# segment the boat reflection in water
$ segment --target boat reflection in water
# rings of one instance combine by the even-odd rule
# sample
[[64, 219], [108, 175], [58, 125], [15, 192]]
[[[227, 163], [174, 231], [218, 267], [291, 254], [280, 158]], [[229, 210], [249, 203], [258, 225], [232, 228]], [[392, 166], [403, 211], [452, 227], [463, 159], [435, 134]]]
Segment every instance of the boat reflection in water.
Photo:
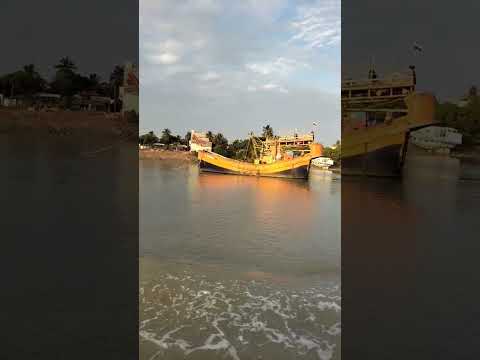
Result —
[[[266, 222], [272, 221], [271, 216], [280, 216], [275, 221], [281, 222], [281, 218], [288, 216], [289, 221], [299, 226], [308, 226], [310, 221], [314, 221], [312, 214], [313, 198], [310, 192], [310, 186], [308, 182], [300, 181], [289, 181], [284, 179], [274, 178], [243, 176], [239, 175], [235, 176], [226, 176], [222, 174], [200, 173], [198, 177], [199, 190], [204, 192], [206, 201], [213, 207], [224, 201], [229, 201], [228, 193], [232, 191], [237, 202], [241, 199], [241, 201], [248, 205], [255, 217], [252, 221]], [[279, 209], [278, 211], [272, 211], [273, 207]]]

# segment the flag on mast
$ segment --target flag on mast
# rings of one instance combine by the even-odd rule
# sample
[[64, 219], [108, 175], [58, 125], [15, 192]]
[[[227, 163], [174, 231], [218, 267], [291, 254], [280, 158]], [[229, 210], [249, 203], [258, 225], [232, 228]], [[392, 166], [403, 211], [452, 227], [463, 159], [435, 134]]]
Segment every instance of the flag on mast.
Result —
[[423, 50], [422, 45], [421, 47], [418, 43], [414, 42], [413, 46], [413, 50], [416, 51], [422, 52]]

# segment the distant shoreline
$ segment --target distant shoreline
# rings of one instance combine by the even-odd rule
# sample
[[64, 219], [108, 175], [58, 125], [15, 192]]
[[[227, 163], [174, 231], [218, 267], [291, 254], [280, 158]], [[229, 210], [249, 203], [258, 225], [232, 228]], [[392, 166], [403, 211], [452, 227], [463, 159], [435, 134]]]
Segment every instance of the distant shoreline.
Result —
[[139, 160], [162, 160], [180, 162], [188, 162], [193, 163], [197, 161], [196, 156], [192, 153], [188, 151], [179, 151], [163, 150], [143, 149], [139, 149]]

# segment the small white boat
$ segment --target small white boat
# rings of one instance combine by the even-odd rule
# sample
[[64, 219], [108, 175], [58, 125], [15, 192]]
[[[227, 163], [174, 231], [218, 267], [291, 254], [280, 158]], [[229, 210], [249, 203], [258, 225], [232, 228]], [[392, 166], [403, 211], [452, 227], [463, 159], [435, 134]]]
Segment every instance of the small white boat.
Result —
[[434, 151], [451, 149], [456, 146], [462, 144], [462, 136], [456, 129], [447, 127], [437, 126], [430, 126], [410, 132], [410, 138], [411, 142], [422, 149]]
[[312, 165], [318, 167], [322, 169], [328, 169], [330, 166], [334, 165], [334, 161], [331, 159], [327, 157], [320, 157], [313, 159], [311, 162]]

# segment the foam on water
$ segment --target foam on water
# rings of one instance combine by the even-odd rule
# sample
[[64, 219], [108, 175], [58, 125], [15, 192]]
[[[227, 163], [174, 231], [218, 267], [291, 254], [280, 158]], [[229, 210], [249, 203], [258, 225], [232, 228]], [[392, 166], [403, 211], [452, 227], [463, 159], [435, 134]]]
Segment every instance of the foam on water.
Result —
[[140, 292], [140, 340], [152, 344], [158, 348], [152, 358], [163, 358], [168, 359], [170, 355], [177, 354], [187, 358], [191, 354], [208, 353], [208, 359], [227, 358], [236, 360], [274, 356], [278, 359], [315, 357], [322, 360], [338, 359], [341, 329], [340, 320], [340, 291], [338, 285], [326, 285], [304, 289], [293, 289], [278, 286], [268, 282], [235, 280], [209, 281], [204, 276], [186, 273], [180, 275], [166, 274], [150, 282], [143, 282]]

